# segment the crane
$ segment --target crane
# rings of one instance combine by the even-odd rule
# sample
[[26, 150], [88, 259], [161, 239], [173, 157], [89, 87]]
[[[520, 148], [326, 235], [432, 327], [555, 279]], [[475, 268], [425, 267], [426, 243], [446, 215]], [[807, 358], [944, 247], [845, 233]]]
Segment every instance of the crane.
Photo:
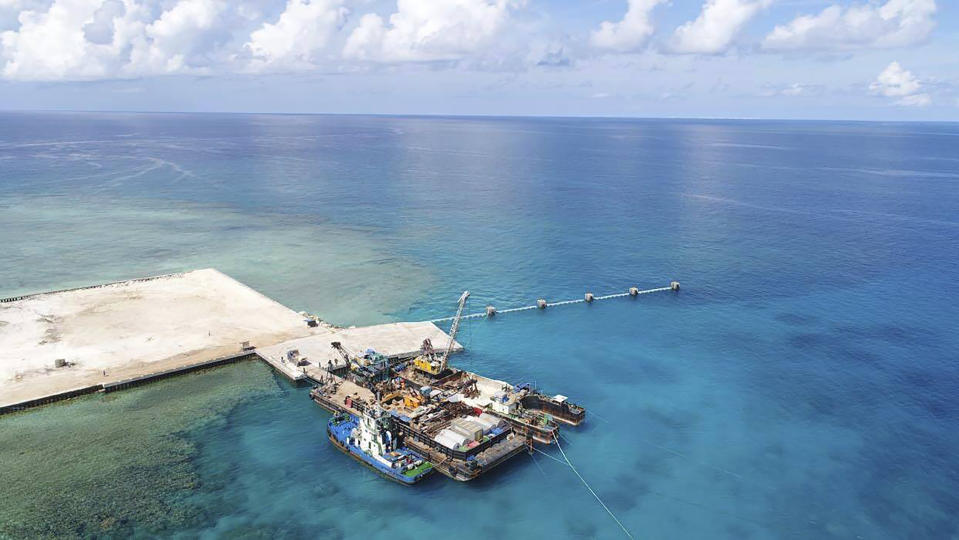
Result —
[[457, 311], [454, 317], [449, 334], [449, 341], [446, 349], [437, 360], [436, 353], [429, 338], [425, 339], [422, 345], [423, 354], [415, 359], [413, 363], [415, 368], [418, 370], [434, 376], [438, 375], [446, 371], [448, 367], [448, 359], [453, 350], [456, 336], [466, 302], [470, 294], [468, 290], [463, 292], [459, 299]]
[[454, 347], [456, 336], [466, 302], [470, 294], [468, 290], [465, 290], [462, 294], [458, 301], [458, 308], [450, 329], [449, 340], [447, 348], [440, 360], [440, 373], [446, 370], [448, 366], [448, 359]]
[[[350, 354], [342, 344], [338, 341], [333, 341], [335, 342], [331, 342], [331, 347], [336, 350], [339, 355], [342, 359], [346, 367], [351, 367], [353, 360]], [[328, 370], [334, 367], [339, 362], [333, 362], [331, 361], [329, 365]]]

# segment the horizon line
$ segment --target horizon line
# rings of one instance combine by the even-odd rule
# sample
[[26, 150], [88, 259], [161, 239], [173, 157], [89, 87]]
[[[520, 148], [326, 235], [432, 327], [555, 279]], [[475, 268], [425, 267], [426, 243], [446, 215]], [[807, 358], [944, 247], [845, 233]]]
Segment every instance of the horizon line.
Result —
[[334, 116], [420, 118], [510, 119], [633, 120], [671, 120], [760, 122], [764, 121], [783, 122], [834, 122], [857, 123], [902, 123], [925, 124], [958, 124], [959, 119], [953, 120], [856, 119], [819, 117], [815, 118], [708, 116], [638, 116], [527, 114], [448, 113], [373, 113], [345, 112], [292, 112], [270, 111], [211, 111], [111, 109], [8, 109], [0, 107], [0, 113], [51, 113], [96, 114], [214, 115], [279, 116]]

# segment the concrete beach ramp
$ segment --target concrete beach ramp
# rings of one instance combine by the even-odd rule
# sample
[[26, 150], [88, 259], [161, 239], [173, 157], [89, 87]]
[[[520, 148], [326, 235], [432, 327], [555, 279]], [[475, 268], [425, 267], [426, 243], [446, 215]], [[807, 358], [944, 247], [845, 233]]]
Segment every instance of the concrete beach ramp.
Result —
[[311, 334], [311, 330], [299, 314], [213, 268], [182, 273], [120, 282], [92, 287], [24, 296], [0, 302], [0, 406], [57, 394], [74, 389], [129, 379], [240, 353], [242, 342], [249, 341], [255, 346], [272, 344]]

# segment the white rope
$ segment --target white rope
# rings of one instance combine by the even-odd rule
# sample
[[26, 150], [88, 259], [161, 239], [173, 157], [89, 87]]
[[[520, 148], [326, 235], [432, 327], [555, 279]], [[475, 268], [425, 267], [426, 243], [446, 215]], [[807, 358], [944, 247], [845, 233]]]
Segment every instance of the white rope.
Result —
[[[705, 504], [677, 497], [655, 490], [651, 490], [650, 493], [672, 500], [680, 502], [708, 510], [714, 512], [728, 516], [741, 521], [757, 525], [768, 527], [773, 527], [773, 524], [766, 523], [741, 516], [721, 509], [715, 508]], [[535, 451], [555, 461], [561, 465], [572, 468], [571, 463], [559, 459], [537, 448], [534, 448]], [[728, 472], [734, 476], [740, 477], [735, 473], [728, 471], [723, 472]], [[665, 450], [670, 450], [664, 447], [659, 447]], [[597, 499], [596, 494], [590, 490]], [[618, 522], [622, 528], [622, 525], [617, 519], [617, 524]], [[626, 532], [627, 536], [630, 533]], [[648, 442], [647, 442], [647, 444], [653, 444]], [[602, 501], [599, 502], [603, 505]], [[609, 512], [608, 508], [605, 509]], [[581, 475], [580, 477], [581, 481], [582, 479]], [[586, 488], [589, 488], [588, 484]], [[613, 518], [616, 519], [614, 515]], [[562, 448], [559, 449], [562, 451]], [[673, 452], [677, 454], [679, 453]], [[574, 472], [576, 472], [574, 468]], [[603, 506], [605, 507], [605, 503]]]
[[589, 413], [591, 416], [596, 418], [606, 423], [610, 423], [609, 420], [598, 414], [594, 411], [590, 409]]
[[632, 539], [633, 537], [626, 527], [620, 521], [590, 486], [574, 466], [571, 462], [560, 444], [558, 437], [554, 437], [558, 447], [562, 454], [567, 464], [579, 478], [585, 486], [612, 518], [620, 527], [628, 538]]
[[568, 466], [568, 464], [562, 460], [559, 459], [545, 452], [534, 447], [534, 451], [535, 451], [541, 454], [550, 459], [555, 461], [560, 464], [564, 466]]
[[[538, 309], [538, 305], [524, 306], [495, 311], [496, 315]], [[547, 303], [547, 307], [554, 307], [573, 304], [586, 303], [585, 298], [579, 299], [568, 300], [551, 303]], [[592, 299], [595, 301], [632, 296], [630, 292], [624, 293], [617, 293], [600, 296], [596, 296]], [[672, 290], [672, 287], [663, 287], [638, 291], [637, 295], [647, 294]], [[462, 315], [461, 319], [484, 318], [488, 316], [485, 312]], [[425, 321], [435, 323], [453, 320], [456, 317], [446, 317]]]
[[536, 459], [532, 454], [529, 454], [534, 463], [537, 467], [545, 479], [547, 476], [545, 472]]

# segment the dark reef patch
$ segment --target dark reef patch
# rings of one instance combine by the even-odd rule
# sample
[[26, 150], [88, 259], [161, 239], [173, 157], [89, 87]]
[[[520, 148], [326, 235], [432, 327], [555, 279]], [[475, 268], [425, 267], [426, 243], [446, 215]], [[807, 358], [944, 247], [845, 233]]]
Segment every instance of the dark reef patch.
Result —
[[[203, 505], [195, 504], [189, 497], [201, 487], [194, 460], [199, 453], [196, 444], [185, 435], [190, 431], [218, 421], [241, 401], [270, 392], [272, 375], [267, 367], [257, 362], [243, 362], [104, 396], [94, 395], [0, 419], [0, 513], [0, 537], [26, 538], [119, 537], [135, 535], [161, 535], [213, 520]], [[224, 472], [221, 481], [229, 482], [229, 474]]]

